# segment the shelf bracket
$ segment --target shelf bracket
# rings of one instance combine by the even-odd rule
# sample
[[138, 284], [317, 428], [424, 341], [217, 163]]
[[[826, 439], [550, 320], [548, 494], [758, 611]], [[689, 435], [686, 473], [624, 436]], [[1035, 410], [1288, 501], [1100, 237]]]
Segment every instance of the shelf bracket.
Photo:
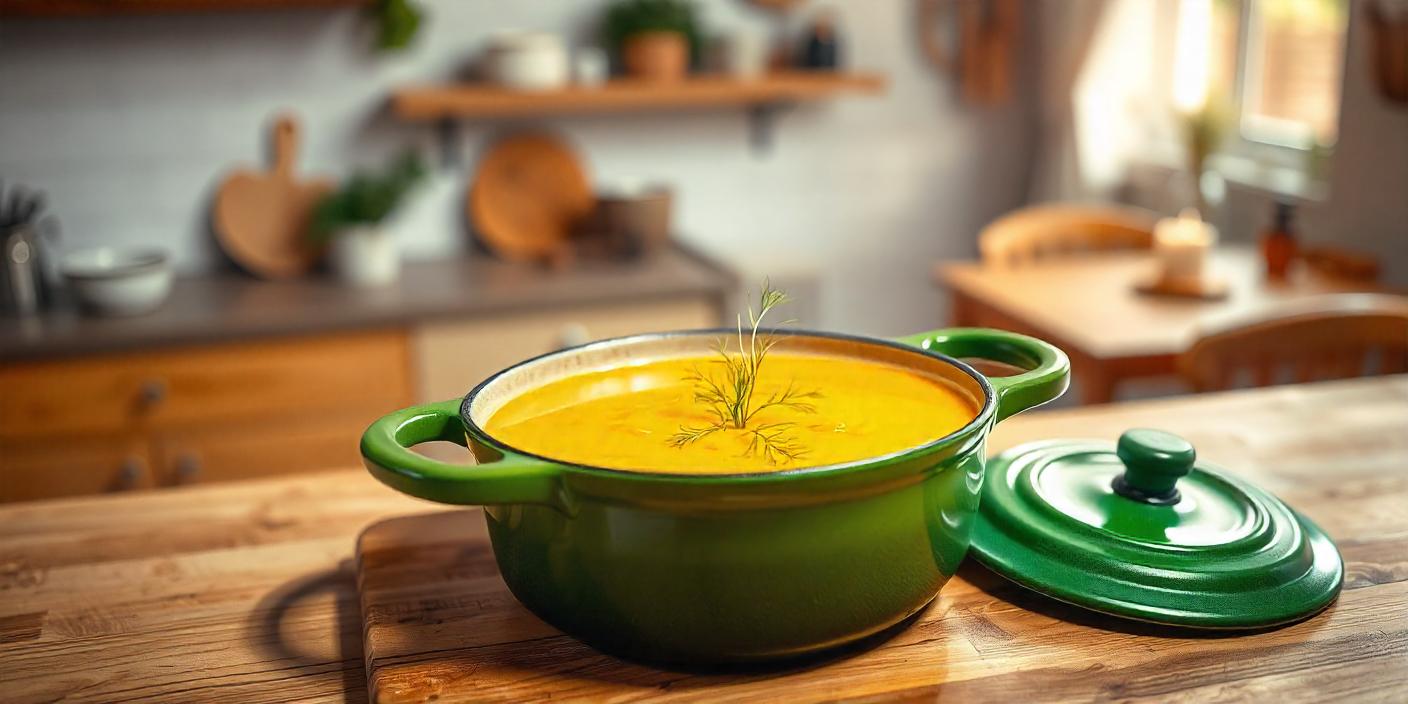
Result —
[[439, 120], [436, 125], [436, 132], [440, 156], [441, 168], [448, 170], [457, 170], [461, 165], [461, 147], [459, 122], [451, 117], [446, 117]]
[[762, 155], [771, 151], [774, 127], [778, 116], [783, 112], [793, 107], [793, 103], [778, 101], [761, 103], [751, 106], [748, 111], [749, 131], [749, 142], [754, 153]]

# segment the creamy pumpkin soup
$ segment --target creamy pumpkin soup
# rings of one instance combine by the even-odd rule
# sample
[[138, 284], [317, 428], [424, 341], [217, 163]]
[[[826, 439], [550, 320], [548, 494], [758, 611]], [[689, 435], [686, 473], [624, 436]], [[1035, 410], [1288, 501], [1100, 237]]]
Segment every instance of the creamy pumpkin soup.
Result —
[[711, 474], [785, 470], [867, 459], [927, 443], [961, 427], [977, 416], [978, 402], [950, 381], [897, 366], [850, 358], [792, 354], [778, 350], [743, 375], [728, 365], [747, 363], [745, 358], [709, 357], [669, 359], [573, 376], [546, 384], [510, 400], [488, 419], [484, 430], [510, 446], [553, 459], [624, 470]]

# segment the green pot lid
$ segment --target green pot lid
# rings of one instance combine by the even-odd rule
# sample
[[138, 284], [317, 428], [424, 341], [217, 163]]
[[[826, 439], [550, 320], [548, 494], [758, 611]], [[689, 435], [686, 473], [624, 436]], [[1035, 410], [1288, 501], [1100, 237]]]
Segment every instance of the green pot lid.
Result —
[[1132, 429], [1123, 434], [1114, 448], [1108, 442], [1052, 441], [1021, 445], [990, 460], [973, 539], [973, 552], [988, 567], [1011, 580], [1050, 597], [1104, 613], [1156, 623], [1204, 628], [1260, 628], [1307, 618], [1330, 604], [1341, 589], [1344, 563], [1327, 534], [1273, 496], [1209, 464], [1197, 461], [1193, 446], [1178, 436], [1156, 430]]

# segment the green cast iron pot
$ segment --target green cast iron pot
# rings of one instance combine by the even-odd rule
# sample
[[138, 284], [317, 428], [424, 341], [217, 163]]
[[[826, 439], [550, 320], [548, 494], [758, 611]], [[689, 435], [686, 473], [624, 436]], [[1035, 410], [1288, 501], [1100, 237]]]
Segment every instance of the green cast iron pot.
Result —
[[[903, 621], [931, 601], [962, 560], [969, 546], [984, 474], [986, 436], [997, 421], [1060, 396], [1068, 386], [1069, 364], [1061, 350], [1031, 337], [985, 329], [950, 329], [890, 340], [823, 333], [778, 331], [788, 351], [836, 355], [900, 365], [949, 380], [982, 407], [976, 418], [957, 431], [919, 447], [845, 464], [746, 474], [690, 475], [614, 470], [554, 460], [511, 448], [484, 431], [484, 423], [506, 401], [531, 388], [575, 374], [660, 358], [710, 354], [719, 330], [651, 334], [603, 341], [544, 355], [505, 369], [457, 400], [403, 409], [377, 420], [361, 438], [365, 465], [380, 481], [406, 494], [448, 504], [483, 505], [500, 573], [517, 598], [545, 621], [601, 650], [641, 660], [706, 665], [797, 656], [856, 641]], [[407, 449], [432, 440], [450, 440], [470, 447], [479, 465], [447, 465]], [[1027, 370], [1014, 376], [987, 378], [959, 358], [995, 360]]]

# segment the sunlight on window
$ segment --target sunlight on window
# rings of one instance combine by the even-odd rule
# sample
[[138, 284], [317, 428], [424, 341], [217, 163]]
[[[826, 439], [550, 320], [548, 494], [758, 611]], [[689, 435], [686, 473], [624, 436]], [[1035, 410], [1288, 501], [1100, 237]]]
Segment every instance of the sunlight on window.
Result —
[[1225, 101], [1235, 112], [1241, 137], [1248, 141], [1298, 149], [1332, 146], [1337, 136], [1348, 10], [1348, 0], [1181, 0], [1174, 66], [1173, 102], [1183, 112], [1195, 110], [1209, 100]]
[[1297, 147], [1333, 144], [1337, 133], [1347, 9], [1344, 0], [1251, 0], [1247, 20], [1245, 84], [1242, 93], [1242, 128], [1249, 138]]
[[1213, 38], [1213, 19], [1212, 0], [1183, 0], [1179, 7], [1176, 58], [1174, 69], [1172, 99], [1175, 109], [1182, 113], [1194, 113], [1204, 108], [1208, 98], [1211, 79], [1211, 60], [1214, 54], [1210, 45]]

